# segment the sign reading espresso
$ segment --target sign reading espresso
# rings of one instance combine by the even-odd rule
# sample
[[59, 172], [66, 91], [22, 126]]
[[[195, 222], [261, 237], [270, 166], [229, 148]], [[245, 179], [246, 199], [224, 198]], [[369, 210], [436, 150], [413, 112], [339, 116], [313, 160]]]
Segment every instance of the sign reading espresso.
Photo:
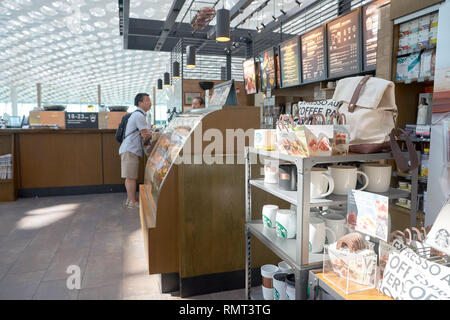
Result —
[[329, 78], [335, 78], [358, 73], [360, 70], [359, 64], [360, 50], [359, 10], [356, 10], [351, 13], [346, 15], [331, 22], [327, 26], [328, 30], [327, 34], [328, 56], [328, 62]]
[[69, 129], [98, 129], [98, 113], [86, 112], [87, 113], [79, 112], [67, 112], [66, 115], [66, 128]]

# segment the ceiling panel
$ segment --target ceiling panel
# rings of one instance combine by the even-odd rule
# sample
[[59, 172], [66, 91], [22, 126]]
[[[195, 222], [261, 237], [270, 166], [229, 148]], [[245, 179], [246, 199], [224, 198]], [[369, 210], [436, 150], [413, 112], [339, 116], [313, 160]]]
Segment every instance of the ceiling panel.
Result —
[[[149, 51], [123, 50], [123, 40], [119, 33], [118, 0], [1, 0], [0, 5], [0, 78], [0, 102], [10, 102], [11, 87], [15, 86], [18, 102], [36, 103], [36, 83], [41, 83], [43, 103], [97, 103], [97, 85], [102, 85], [102, 102], [110, 104], [132, 103], [136, 92], [148, 91], [169, 67], [170, 53]], [[130, 17], [164, 20], [170, 8], [172, 0], [131, 0]]]

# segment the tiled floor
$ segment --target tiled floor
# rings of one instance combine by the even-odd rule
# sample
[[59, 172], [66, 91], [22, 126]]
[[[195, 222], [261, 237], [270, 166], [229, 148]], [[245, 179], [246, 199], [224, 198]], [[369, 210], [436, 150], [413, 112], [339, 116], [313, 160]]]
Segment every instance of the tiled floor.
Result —
[[[35, 198], [22, 198], [15, 202], [0, 203], [0, 299], [181, 299], [175, 294], [160, 294], [160, 275], [148, 275], [146, 271], [145, 255], [138, 210], [126, 209], [121, 206], [126, 194], [121, 193], [89, 195]], [[227, 300], [244, 298], [244, 289], [192, 297], [188, 299], [208, 299]], [[69, 290], [68, 286], [76, 284], [78, 280], [82, 289]], [[70, 274], [65, 271], [71, 266]]]

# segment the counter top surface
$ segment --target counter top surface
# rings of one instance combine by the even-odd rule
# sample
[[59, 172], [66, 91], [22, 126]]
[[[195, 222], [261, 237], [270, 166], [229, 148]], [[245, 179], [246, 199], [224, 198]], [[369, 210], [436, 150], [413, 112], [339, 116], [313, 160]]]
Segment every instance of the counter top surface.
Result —
[[27, 133], [33, 134], [36, 133], [112, 133], [116, 132], [116, 129], [45, 129], [41, 128], [29, 129], [16, 129], [9, 128], [5, 129], [0, 129], [0, 135], [3, 134], [22, 133], [20, 134]]

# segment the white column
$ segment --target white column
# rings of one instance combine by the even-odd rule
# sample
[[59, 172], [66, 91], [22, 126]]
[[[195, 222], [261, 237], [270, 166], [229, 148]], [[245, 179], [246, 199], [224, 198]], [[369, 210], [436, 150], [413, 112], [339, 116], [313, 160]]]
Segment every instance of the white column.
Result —
[[11, 87], [10, 96], [11, 100], [12, 110], [12, 116], [16, 116], [18, 115], [17, 98], [17, 94], [15, 85], [14, 85], [12, 86]]

